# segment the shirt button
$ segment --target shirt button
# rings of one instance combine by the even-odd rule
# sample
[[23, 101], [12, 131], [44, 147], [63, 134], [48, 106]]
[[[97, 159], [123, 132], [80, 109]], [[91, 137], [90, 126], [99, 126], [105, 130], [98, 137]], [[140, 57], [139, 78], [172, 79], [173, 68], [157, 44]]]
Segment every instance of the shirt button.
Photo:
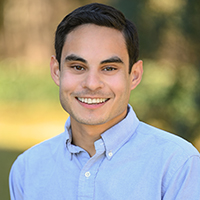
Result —
[[108, 153], [109, 157], [112, 157], [113, 153], [111, 151]]
[[85, 173], [85, 177], [87, 177], [87, 178], [91, 176], [89, 175], [91, 175], [89, 171]]

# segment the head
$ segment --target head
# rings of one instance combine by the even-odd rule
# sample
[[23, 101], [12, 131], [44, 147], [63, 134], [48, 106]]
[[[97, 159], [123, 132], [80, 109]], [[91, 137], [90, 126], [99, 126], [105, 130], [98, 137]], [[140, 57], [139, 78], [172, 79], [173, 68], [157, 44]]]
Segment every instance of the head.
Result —
[[120, 31], [124, 36], [129, 57], [129, 74], [133, 65], [138, 59], [139, 51], [138, 36], [136, 28], [134, 24], [125, 18], [125, 16], [118, 10], [110, 6], [105, 5], [97, 3], [93, 3], [78, 8], [66, 16], [57, 27], [55, 39], [55, 44], [56, 58], [60, 65], [60, 62], [62, 51], [67, 35], [76, 28], [81, 25], [88, 24], [94, 24], [99, 26], [103, 26], [113, 28]]
[[102, 127], [103, 131], [117, 123], [125, 117], [127, 112], [127, 106], [131, 92], [141, 81], [143, 69], [141, 60], [137, 61], [138, 53], [138, 39], [135, 27], [132, 23], [125, 19], [124, 15], [120, 12], [111, 7], [97, 3], [87, 5], [77, 9], [65, 17], [58, 27], [56, 33], [55, 47], [56, 49], [56, 56], [51, 56], [51, 74], [54, 81], [60, 88], [60, 101], [65, 111], [68, 112], [71, 118], [71, 125], [85, 125]]

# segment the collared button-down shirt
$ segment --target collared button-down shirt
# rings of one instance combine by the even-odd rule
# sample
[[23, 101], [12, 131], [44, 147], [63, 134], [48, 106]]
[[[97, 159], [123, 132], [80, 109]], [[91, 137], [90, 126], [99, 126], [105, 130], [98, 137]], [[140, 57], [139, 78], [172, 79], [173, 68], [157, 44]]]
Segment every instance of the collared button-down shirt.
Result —
[[174, 135], [158, 129], [139, 121], [131, 107], [129, 105], [129, 111], [126, 118], [102, 134], [100, 139], [95, 142], [96, 154], [92, 157], [83, 149], [71, 143], [72, 139], [70, 127], [70, 119], [67, 120], [65, 127], [65, 132], [53, 138], [31, 148], [18, 157], [12, 167], [10, 174], [10, 190], [11, 200], [200, 200], [200, 156], [197, 150], [188, 142]]

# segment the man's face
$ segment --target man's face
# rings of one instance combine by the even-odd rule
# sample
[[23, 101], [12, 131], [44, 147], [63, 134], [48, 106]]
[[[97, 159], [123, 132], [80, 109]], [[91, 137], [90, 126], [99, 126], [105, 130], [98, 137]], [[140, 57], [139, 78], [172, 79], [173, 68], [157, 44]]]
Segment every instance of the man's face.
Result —
[[[124, 37], [120, 31], [110, 28], [90, 24], [86, 24], [78, 27], [68, 34], [62, 51], [60, 66], [60, 72], [57, 67], [52, 67], [54, 72], [52, 76], [57, 85], [60, 87], [60, 100], [63, 107], [69, 114], [73, 122], [74, 121], [82, 124], [93, 125], [98, 125], [103, 124], [111, 126], [123, 119], [126, 115], [127, 111], [127, 105], [129, 100], [130, 92], [138, 84], [133, 81], [136, 75], [138, 77], [137, 72], [133, 71], [129, 75], [129, 59]], [[56, 61], [55, 60], [51, 62], [51, 66], [55, 65]], [[57, 78], [54, 77], [56, 73]]]

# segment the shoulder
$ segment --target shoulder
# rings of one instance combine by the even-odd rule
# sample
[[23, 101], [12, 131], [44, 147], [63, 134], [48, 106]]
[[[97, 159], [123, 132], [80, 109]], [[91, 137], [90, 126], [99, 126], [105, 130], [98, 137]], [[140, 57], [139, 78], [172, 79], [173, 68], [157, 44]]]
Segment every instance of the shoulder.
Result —
[[[140, 122], [136, 130], [135, 135], [135, 140], [137, 140], [137, 144], [140, 143], [138, 146], [141, 152], [143, 157], [147, 158], [149, 161], [149, 167], [153, 166], [153, 168], [156, 166], [158, 172], [160, 169], [164, 181], [163, 185], [166, 189], [173, 177], [176, 181], [180, 174], [187, 177], [187, 173], [192, 173], [195, 180], [195, 174], [197, 177], [200, 172], [200, 155], [197, 149], [190, 143], [184, 139], [171, 133], [162, 130], [149, 125], [142, 122]], [[200, 179], [198, 179], [198, 186], [200, 183]]]
[[56, 164], [57, 164], [58, 160], [63, 160], [64, 153], [66, 153], [66, 147], [65, 143], [66, 139], [66, 135], [64, 131], [64, 133], [45, 141], [30, 148], [20, 155], [18, 157], [15, 161], [10, 171], [9, 178], [9, 184], [10, 188], [11, 196], [19, 196], [21, 200], [23, 196], [23, 190], [28, 189], [29, 192], [29, 185], [40, 185], [45, 183], [49, 176], [55, 168]]
[[171, 133], [165, 131], [152, 126], [142, 122], [140, 122], [138, 127], [136, 131], [136, 136], [137, 140], [141, 141], [140, 147], [145, 146], [147, 151], [151, 158], [152, 159], [158, 162], [157, 164], [163, 166], [171, 168], [172, 171], [175, 171], [186, 163], [190, 160], [198, 160], [199, 164], [200, 162], [200, 155], [198, 151], [191, 143], [180, 137]]
[[166, 150], [174, 152], [175, 151], [179, 152], [185, 155], [186, 156], [196, 155], [199, 156], [199, 152], [197, 150], [191, 143], [184, 139], [176, 135], [165, 131], [147, 124], [142, 122], [140, 122], [138, 127], [137, 130], [137, 134], [142, 138], [146, 138], [143, 140], [147, 140], [150, 142], [151, 140], [152, 146], [153, 144], [156, 149], [156, 147], [160, 147], [163, 150], [167, 149]]
[[196, 148], [190, 143], [184, 139], [171, 133], [162, 130], [149, 125], [142, 122], [140, 122], [136, 130], [135, 134], [135, 138], [133, 138], [133, 141], [137, 149], [137, 152], [143, 157], [145, 157], [155, 164], [158, 167], [164, 171], [166, 170], [171, 174], [172, 174], [177, 170], [183, 166], [190, 160], [198, 160], [196, 161], [200, 163], [200, 155]]
[[24, 152], [20, 155], [18, 157], [14, 163], [13, 166], [19, 166], [20, 168], [20, 165], [24, 167], [27, 166], [31, 166], [32, 169], [34, 165], [38, 165], [39, 164], [51, 162], [52, 160], [56, 160], [56, 156], [58, 151], [61, 151], [66, 147], [65, 144], [66, 141], [65, 136], [67, 134], [63, 133], [52, 138], [42, 142], [30, 148]]

